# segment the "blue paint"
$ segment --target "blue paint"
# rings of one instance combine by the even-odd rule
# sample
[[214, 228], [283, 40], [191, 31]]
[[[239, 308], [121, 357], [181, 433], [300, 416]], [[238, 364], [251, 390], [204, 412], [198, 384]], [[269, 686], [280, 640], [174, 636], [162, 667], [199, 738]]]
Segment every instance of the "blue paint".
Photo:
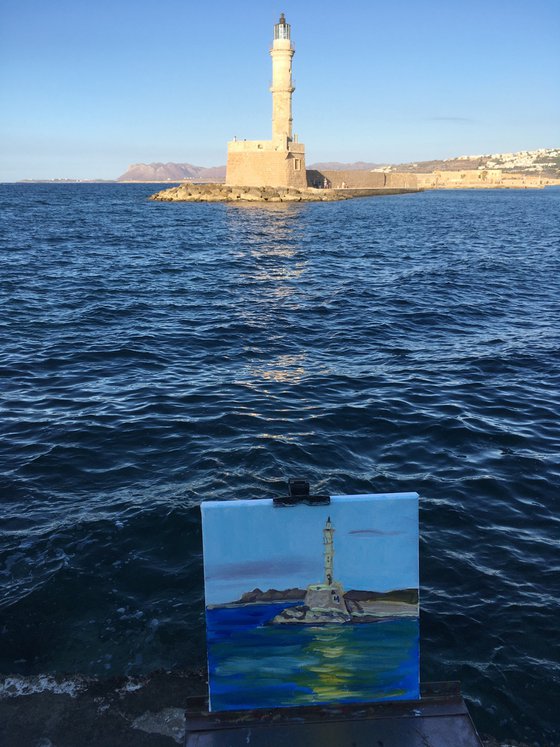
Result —
[[265, 604], [246, 607], [208, 609], [207, 624], [211, 707], [213, 711], [238, 709], [297, 706], [336, 702], [343, 703], [418, 698], [418, 618], [384, 620], [378, 623], [317, 626], [266, 625], [287, 604]]
[[334, 571], [336, 580], [341, 582], [345, 589], [373, 589], [380, 591], [418, 587], [418, 494], [410, 492], [357, 495], [331, 496], [331, 505], [318, 507], [302, 505], [281, 511], [274, 508], [271, 500], [206, 501], [202, 504], [204, 545], [205, 595], [207, 604], [221, 604], [233, 602], [255, 587], [282, 589], [294, 587], [306, 589], [308, 584], [321, 581], [324, 573], [323, 544], [323, 530], [327, 517], [331, 517], [335, 530], [335, 550]]

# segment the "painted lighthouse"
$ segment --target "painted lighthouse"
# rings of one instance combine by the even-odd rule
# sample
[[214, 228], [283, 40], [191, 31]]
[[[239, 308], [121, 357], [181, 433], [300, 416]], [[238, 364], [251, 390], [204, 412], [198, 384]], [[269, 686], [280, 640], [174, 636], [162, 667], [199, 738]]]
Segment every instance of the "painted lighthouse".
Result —
[[295, 89], [292, 77], [292, 61], [295, 51], [291, 38], [291, 28], [282, 12], [278, 23], [274, 25], [272, 47], [270, 51], [272, 59], [272, 84], [270, 88], [272, 95], [272, 140], [233, 140], [228, 143], [228, 152], [226, 178], [226, 184], [234, 186], [248, 186], [261, 187], [265, 186], [305, 188], [307, 184], [305, 164], [305, 148], [293, 133], [292, 116], [292, 95]]
[[329, 585], [332, 584], [333, 576], [334, 544], [334, 530], [329, 515], [323, 533], [324, 555], [325, 584]]
[[312, 623], [320, 624], [325, 623], [344, 623], [352, 621], [352, 617], [347, 607], [342, 584], [334, 579], [334, 528], [329, 515], [323, 529], [323, 545], [324, 577], [323, 582], [308, 585], [302, 606], [288, 608], [275, 617], [272, 622], [276, 624], [289, 622]]

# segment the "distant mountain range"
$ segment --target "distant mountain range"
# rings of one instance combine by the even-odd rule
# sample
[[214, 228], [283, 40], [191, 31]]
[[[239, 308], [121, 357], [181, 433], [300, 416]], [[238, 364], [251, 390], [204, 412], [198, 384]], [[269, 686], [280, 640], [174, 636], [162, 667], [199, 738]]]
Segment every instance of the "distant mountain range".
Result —
[[[361, 170], [391, 172], [427, 173], [438, 171], [501, 169], [508, 172], [532, 174], [541, 174], [545, 176], [560, 177], [560, 149], [543, 149], [531, 151], [523, 151], [512, 153], [460, 156], [448, 159], [385, 165], [376, 163], [359, 161], [351, 163], [331, 162], [321, 162], [308, 165], [309, 170]], [[176, 182], [185, 180], [219, 182], [225, 179], [226, 169], [225, 165], [207, 168], [187, 163], [156, 163], [147, 164], [141, 163], [131, 165], [124, 174], [118, 177], [117, 181], [162, 182]]]
[[164, 181], [181, 181], [187, 179], [197, 180], [220, 181], [225, 180], [226, 166], [210, 167], [210, 168], [198, 166], [187, 163], [162, 163], [156, 162], [148, 164], [140, 163], [130, 165], [125, 173], [118, 177], [116, 181], [144, 181], [148, 182], [153, 181], [157, 182]]

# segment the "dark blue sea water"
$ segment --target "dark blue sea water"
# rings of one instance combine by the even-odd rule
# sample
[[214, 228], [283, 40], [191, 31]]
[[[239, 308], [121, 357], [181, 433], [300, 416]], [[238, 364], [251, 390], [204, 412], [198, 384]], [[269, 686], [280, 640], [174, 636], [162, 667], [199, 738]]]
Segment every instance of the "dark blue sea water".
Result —
[[560, 682], [559, 588], [560, 378], [560, 190], [441, 192], [297, 206], [244, 206], [149, 203], [153, 185], [1, 185], [1, 436], [0, 449], [1, 545], [0, 669], [4, 672], [136, 673], [205, 662], [199, 503], [206, 498], [263, 497], [283, 493], [288, 476], [307, 476], [317, 490], [336, 494], [417, 490], [421, 495], [421, 660], [424, 680], [459, 678], [480, 730], [549, 744], [559, 741], [557, 698]]
[[412, 699], [418, 699], [418, 618], [388, 619], [370, 624], [322, 625], [273, 625], [270, 620], [294, 603], [264, 604], [230, 608], [207, 609], [207, 635], [211, 709], [215, 711], [306, 705]]

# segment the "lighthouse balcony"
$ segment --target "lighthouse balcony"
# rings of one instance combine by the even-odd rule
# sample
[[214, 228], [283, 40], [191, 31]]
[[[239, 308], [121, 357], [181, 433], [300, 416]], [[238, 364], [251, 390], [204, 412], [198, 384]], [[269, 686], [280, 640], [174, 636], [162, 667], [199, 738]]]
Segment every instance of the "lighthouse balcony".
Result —
[[228, 142], [228, 150], [235, 152], [251, 152], [260, 150], [265, 151], [271, 151], [275, 150], [273, 141], [265, 140], [234, 140]]
[[272, 140], [234, 140], [228, 142], [228, 151], [237, 153], [261, 151], [265, 152], [284, 151], [288, 151], [294, 154], [304, 154], [305, 150], [304, 144], [291, 140], [286, 136]]

